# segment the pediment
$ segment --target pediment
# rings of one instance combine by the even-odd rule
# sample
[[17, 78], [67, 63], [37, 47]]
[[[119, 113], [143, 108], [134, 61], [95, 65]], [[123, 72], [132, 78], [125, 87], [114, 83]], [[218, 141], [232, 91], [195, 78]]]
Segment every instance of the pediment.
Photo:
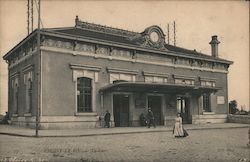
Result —
[[147, 28], [141, 33], [139, 33], [132, 38], [132, 41], [136, 41], [134, 42], [142, 47], [156, 48], [157, 49], [166, 50], [165, 46], [165, 35], [162, 30], [159, 26], [154, 25]]

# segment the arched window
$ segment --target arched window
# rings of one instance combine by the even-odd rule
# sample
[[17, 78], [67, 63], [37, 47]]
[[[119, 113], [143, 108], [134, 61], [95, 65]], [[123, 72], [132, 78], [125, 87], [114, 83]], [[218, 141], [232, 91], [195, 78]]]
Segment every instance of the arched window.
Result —
[[19, 98], [18, 93], [18, 88], [19, 90], [18, 84], [15, 84], [13, 90], [13, 103], [14, 107], [13, 108], [13, 113], [16, 114], [18, 113], [18, 104], [19, 106], [18, 100], [18, 96]]
[[30, 113], [32, 108], [32, 80], [30, 79], [28, 79], [28, 82], [26, 86], [26, 113]]
[[77, 78], [77, 111], [80, 112], [91, 112], [92, 110], [92, 80], [90, 78], [80, 77], [82, 78]]

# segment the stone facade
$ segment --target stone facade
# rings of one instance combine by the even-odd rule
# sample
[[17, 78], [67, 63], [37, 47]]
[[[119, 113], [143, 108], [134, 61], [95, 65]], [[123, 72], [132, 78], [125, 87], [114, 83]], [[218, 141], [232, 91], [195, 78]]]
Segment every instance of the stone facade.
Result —
[[[53, 29], [41, 29], [41, 57], [37, 56], [36, 40], [37, 30], [32, 33], [3, 57], [9, 63], [9, 111], [12, 118], [12, 123], [34, 127], [35, 117], [39, 103], [41, 105], [40, 123], [41, 129], [98, 127], [100, 118], [107, 109], [111, 113], [112, 126], [140, 126], [139, 117], [142, 113], [146, 114], [148, 106], [153, 109], [159, 125], [172, 125], [177, 112], [181, 113], [185, 123], [225, 122], [228, 111], [227, 79], [228, 67], [232, 62], [214, 56], [210, 56], [165, 44], [165, 35], [159, 27], [153, 26], [140, 33], [133, 32], [82, 22], [76, 17], [76, 27]], [[38, 85], [42, 89], [38, 95]], [[37, 67], [41, 63], [41, 70]], [[83, 77], [84, 84], [80, 83]], [[41, 102], [38, 103], [38, 96]]]

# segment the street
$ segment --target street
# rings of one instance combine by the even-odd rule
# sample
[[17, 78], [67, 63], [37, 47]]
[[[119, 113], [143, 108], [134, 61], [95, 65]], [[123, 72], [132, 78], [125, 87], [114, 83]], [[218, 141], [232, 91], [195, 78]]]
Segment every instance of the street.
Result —
[[161, 162], [173, 161], [198, 162], [208, 161], [215, 162], [230, 161], [234, 162], [243, 161], [250, 161], [249, 149], [246, 145], [248, 141], [248, 128], [235, 128], [231, 129], [219, 129], [197, 130], [188, 130], [189, 136], [185, 138], [174, 138], [171, 132], [156, 132], [132, 134], [126, 134], [80, 137], [45, 137], [41, 138], [27, 137], [21, 137], [4, 135], [0, 135], [0, 161], [55, 161], [62, 162], [66, 161], [99, 162], [135, 162]]

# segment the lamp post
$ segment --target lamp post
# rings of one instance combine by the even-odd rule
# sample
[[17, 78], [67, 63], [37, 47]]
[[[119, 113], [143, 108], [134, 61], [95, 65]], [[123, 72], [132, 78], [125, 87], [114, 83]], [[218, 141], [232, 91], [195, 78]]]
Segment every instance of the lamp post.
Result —
[[41, 98], [41, 58], [40, 41], [40, 2], [41, 4], [40, 0], [38, 0], [38, 21], [37, 38], [37, 48], [38, 64], [37, 74], [38, 86], [38, 102], [37, 106], [36, 121], [36, 129], [35, 134], [36, 132], [35, 136], [37, 137], [39, 136], [38, 129], [39, 131], [40, 118], [40, 114]]

